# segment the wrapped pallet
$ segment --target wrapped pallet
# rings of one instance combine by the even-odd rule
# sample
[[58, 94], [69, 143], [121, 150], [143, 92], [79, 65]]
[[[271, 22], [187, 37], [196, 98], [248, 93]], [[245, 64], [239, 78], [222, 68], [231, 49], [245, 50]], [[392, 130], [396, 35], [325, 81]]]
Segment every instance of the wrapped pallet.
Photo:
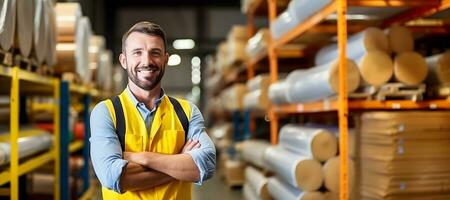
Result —
[[315, 160], [310, 157], [292, 153], [278, 146], [279, 147], [269, 147], [265, 152], [264, 158], [266, 162], [270, 169], [275, 172], [284, 181], [302, 190], [307, 191], [314, 191], [318, 189], [322, 186], [323, 182], [323, 172], [321, 168], [321, 164]]
[[421, 83], [425, 80], [427, 76], [428, 70], [427, 64], [424, 57], [419, 54], [415, 52], [404, 52], [399, 54], [395, 57], [394, 64], [394, 75], [396, 80], [405, 84], [410, 85], [416, 85]]
[[426, 58], [426, 62], [428, 66], [428, 69], [427, 84], [432, 86], [441, 85], [449, 85], [450, 83], [450, 51], [440, 54], [434, 55]]
[[316, 191], [306, 192], [308, 191], [301, 191], [284, 182], [281, 179], [273, 177], [268, 179], [268, 189], [272, 197], [276, 200], [325, 200], [325, 197], [323, 193]]
[[17, 4], [16, 0], [5, 0], [0, 2], [1, 6], [0, 15], [0, 46], [3, 51], [9, 51], [13, 45], [15, 33], [16, 27], [15, 29], [16, 23], [16, 13], [17, 7], [16, 9]]
[[272, 84], [271, 84], [269, 88], [268, 95], [270, 99], [271, 102], [278, 105], [288, 103], [287, 95], [289, 86], [288, 82], [284, 79]]
[[250, 166], [247, 166], [245, 173], [246, 185], [248, 185], [253, 192], [255, 194], [256, 194], [257, 199], [264, 200], [270, 200], [270, 195], [267, 188], [268, 178], [267, 178], [258, 170]]
[[244, 160], [252, 164], [253, 165], [258, 167], [262, 169], [267, 169], [267, 166], [264, 160], [264, 155], [266, 151], [271, 145], [267, 141], [259, 140], [247, 140], [243, 142], [242, 152], [242, 156]]
[[[295, 70], [288, 75], [287, 79], [289, 86], [287, 96], [290, 103], [310, 102], [326, 98], [336, 94], [339, 90], [339, 61], [335, 61], [330, 63], [308, 69]], [[359, 87], [360, 79], [360, 75], [356, 64], [351, 60], [347, 59], [347, 73], [347, 92], [350, 93], [354, 91]]]
[[306, 155], [315, 159], [319, 161], [325, 161], [337, 155], [338, 143], [337, 139], [334, 134], [324, 129], [316, 128], [303, 127], [298, 125], [291, 124], [287, 124], [281, 128], [280, 133], [279, 139], [280, 143], [279, 145], [293, 152], [297, 153], [301, 155]]

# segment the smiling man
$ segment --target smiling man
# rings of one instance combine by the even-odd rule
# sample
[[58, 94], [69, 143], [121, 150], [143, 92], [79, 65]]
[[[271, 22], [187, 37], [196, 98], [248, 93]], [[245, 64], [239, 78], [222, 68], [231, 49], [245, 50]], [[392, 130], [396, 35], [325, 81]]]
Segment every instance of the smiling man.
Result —
[[166, 38], [165, 33], [159, 25], [149, 22], [140, 22], [131, 27], [122, 37], [122, 52], [119, 59], [128, 76], [128, 86], [119, 96], [101, 102], [92, 110], [90, 122], [91, 127], [91, 157], [95, 172], [103, 187], [102, 192], [104, 199], [175, 199], [191, 199], [192, 182], [199, 184], [213, 176], [215, 168], [216, 158], [214, 145], [206, 133], [203, 118], [197, 107], [189, 102], [167, 96], [161, 86], [161, 82], [168, 60], [169, 55], [166, 50]]

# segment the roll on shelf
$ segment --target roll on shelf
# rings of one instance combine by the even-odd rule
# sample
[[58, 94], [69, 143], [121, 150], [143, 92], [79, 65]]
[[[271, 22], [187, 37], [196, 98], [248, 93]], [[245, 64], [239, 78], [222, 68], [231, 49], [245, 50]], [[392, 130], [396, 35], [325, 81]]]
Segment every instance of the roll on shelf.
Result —
[[46, 65], [50, 67], [56, 65], [57, 61], [56, 49], [57, 41], [57, 34], [56, 19], [56, 15], [53, 3], [54, 2], [50, 0], [46, 0], [46, 11], [47, 17], [46, 21], [47, 25], [47, 48], [46, 52], [45, 61]]
[[427, 84], [432, 85], [449, 85], [450, 83], [450, 51], [447, 51], [447, 52], [431, 56], [426, 58], [426, 62], [428, 66], [428, 69]]
[[315, 160], [310, 157], [296, 154], [290, 152], [280, 147], [269, 147], [265, 152], [264, 158], [271, 171], [273, 171], [285, 181], [290, 184], [302, 190], [309, 191], [314, 191], [318, 189], [322, 186], [323, 182], [323, 173], [321, 164]]
[[270, 85], [268, 93], [269, 99], [270, 99], [272, 103], [279, 105], [281, 104], [285, 104], [289, 102], [287, 98], [288, 89], [289, 87], [289, 83], [285, 80], [287, 79], [284, 79]]
[[[324, 186], [330, 191], [334, 193], [339, 193], [339, 188], [340, 162], [340, 158], [341, 157], [337, 156], [327, 160], [323, 166], [324, 176]], [[355, 170], [354, 165], [352, 159], [348, 159], [348, 167], [349, 193], [352, 193], [352, 190], [354, 182], [354, 178]]]
[[410, 85], [416, 85], [422, 83], [426, 79], [428, 71], [428, 67], [424, 57], [419, 54], [415, 52], [409, 51], [411, 52], [404, 52], [397, 55], [394, 60], [394, 73], [395, 79], [405, 84]]
[[245, 173], [246, 185], [248, 185], [253, 192], [255, 194], [256, 194], [257, 199], [264, 200], [271, 200], [270, 195], [267, 188], [268, 179], [258, 170], [250, 166], [246, 166]]
[[20, 52], [22, 56], [26, 58], [30, 56], [31, 51], [33, 42], [33, 34], [34, 20], [35, 4], [35, 0], [17, 0], [17, 31], [16, 35]]
[[393, 53], [398, 54], [405, 52], [413, 51], [414, 49], [414, 40], [413, 36], [411, 32], [408, 28], [401, 26], [396, 25], [389, 27], [386, 31], [386, 32], [390, 48], [393, 52]]
[[243, 191], [243, 195], [245, 200], [260, 200], [260, 199], [250, 186], [246, 183], [245, 183], [242, 190]]
[[267, 166], [264, 160], [264, 155], [266, 151], [270, 146], [271, 145], [267, 142], [262, 140], [247, 140], [243, 142], [242, 151], [242, 156], [244, 160], [262, 169], [267, 169]]
[[268, 179], [268, 189], [272, 197], [276, 200], [325, 200], [325, 196], [320, 192], [315, 191], [311, 192], [309, 192], [301, 191], [282, 181], [278, 178], [273, 177]]
[[279, 141], [279, 145], [293, 152], [297, 153], [301, 155], [306, 155], [315, 159], [319, 161], [325, 161], [337, 155], [338, 143], [336, 136], [332, 133], [324, 129], [318, 128], [314, 128], [304, 127], [297, 125], [289, 124], [282, 127], [280, 131]]
[[0, 13], [0, 46], [3, 51], [9, 51], [13, 45], [16, 27], [16, 23], [17, 1], [15, 0], [5, 0], [0, 2], [2, 4], [0, 8], [1, 8]]
[[55, 7], [55, 9], [57, 16], [57, 38], [58, 42], [74, 42], [76, 37], [76, 33], [78, 22], [82, 15], [81, 7], [80, 7], [79, 3], [73, 3], [66, 2], [62, 3], [57, 3]]
[[33, 52], [34, 56], [39, 64], [43, 63], [47, 54], [48, 44], [48, 29], [49, 29], [48, 25], [50, 25], [45, 21], [48, 20], [48, 16], [46, 12], [47, 8], [47, 0], [37, 0], [39, 1], [35, 1], [34, 30], [33, 29], [34, 39], [34, 45]]

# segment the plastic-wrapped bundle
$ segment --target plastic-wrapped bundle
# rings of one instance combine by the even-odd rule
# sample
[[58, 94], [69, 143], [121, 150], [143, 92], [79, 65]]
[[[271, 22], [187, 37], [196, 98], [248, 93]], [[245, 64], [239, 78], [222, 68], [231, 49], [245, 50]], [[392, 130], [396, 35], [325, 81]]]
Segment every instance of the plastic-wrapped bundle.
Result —
[[0, 46], [2, 50], [8, 51], [12, 47], [14, 40], [16, 20], [16, 8], [17, 4], [16, 0], [4, 0], [0, 1], [0, 34]]
[[321, 164], [315, 160], [310, 157], [296, 154], [290, 152], [280, 147], [269, 147], [265, 152], [264, 158], [270, 169], [272, 170], [285, 181], [290, 184], [302, 190], [309, 191], [314, 191], [318, 189], [322, 186], [324, 176], [323, 173]]
[[285, 80], [281, 80], [269, 86], [269, 93], [268, 95], [272, 103], [279, 105], [280, 104], [285, 104], [289, 102], [287, 98], [287, 94], [289, 86], [288, 82], [284, 79]]
[[[43, 131], [41, 133], [37, 133], [30, 136], [24, 137], [20, 137], [18, 140], [19, 154], [19, 158], [23, 158], [34, 154], [44, 150], [49, 149], [52, 145], [52, 135], [49, 134]], [[0, 165], [3, 165], [9, 163], [10, 159], [11, 151], [11, 147], [9, 141], [0, 141]], [[29, 130], [32, 131], [37, 131], [35, 130]]]
[[268, 142], [260, 140], [248, 140], [243, 142], [242, 152], [242, 156], [244, 160], [251, 163], [256, 166], [260, 168], [267, 168], [267, 167], [264, 160], [264, 155], [266, 150], [271, 146]]
[[[287, 78], [289, 86], [287, 96], [287, 98], [290, 103], [294, 103], [316, 101], [336, 94], [339, 90], [339, 62], [335, 61], [324, 65], [318, 66], [305, 70], [296, 70], [290, 73]], [[347, 59], [347, 81], [347, 92], [350, 93], [354, 91], [358, 88], [360, 81], [360, 75], [356, 64], [351, 60]]]
[[[354, 35], [348, 38], [346, 51], [347, 57], [354, 60], [358, 60], [367, 52], [375, 50], [381, 51], [386, 53], [390, 52], [387, 38], [383, 31], [377, 28], [371, 27], [361, 32]], [[339, 54], [337, 43], [334, 43], [323, 48], [318, 52], [315, 58], [315, 65], [322, 65], [330, 62], [337, 59]]]
[[289, 12], [282, 12], [284, 13], [280, 14], [278, 18], [272, 23], [270, 27], [273, 38], [277, 39], [281, 37], [284, 34], [288, 32], [295, 27], [298, 23]]
[[298, 125], [289, 124], [282, 127], [280, 131], [280, 146], [281, 146], [293, 152], [299, 153], [301, 155], [306, 155], [314, 158], [319, 161], [325, 161], [333, 157], [337, 154], [338, 147], [338, 143], [337, 139], [334, 134], [324, 129], [316, 128], [303, 127]]
[[260, 200], [260, 199], [255, 192], [256, 191], [253, 191], [251, 187], [250, 187], [248, 183], [244, 183], [243, 190], [243, 195], [245, 200]]
[[99, 63], [99, 67], [98, 72], [96, 77], [98, 85], [103, 89], [107, 91], [111, 91], [113, 86], [113, 57], [112, 53], [110, 50], [106, 50], [101, 52]]
[[256, 169], [252, 167], [248, 166], [245, 171], [246, 184], [250, 187], [254, 194], [259, 198], [256, 199], [266, 200], [270, 200], [270, 195], [267, 188], [267, 184], [268, 180], [261, 172]]
[[35, 0], [17, 0], [17, 34], [16, 32], [17, 37], [18, 45], [20, 52], [22, 56], [27, 57], [30, 55], [33, 41], [34, 13], [35, 5]]
[[431, 56], [426, 58], [426, 62], [428, 66], [428, 71], [427, 84], [431, 85], [450, 84], [450, 51], [444, 53], [436, 55]]
[[268, 189], [272, 197], [276, 200], [325, 200], [325, 197], [323, 193], [315, 191], [316, 192], [307, 192], [301, 191], [282, 181], [278, 178], [273, 177], [268, 179]]
[[297, 23], [301, 23], [303, 22], [310, 17], [315, 14], [320, 10], [332, 2], [332, 0], [291, 0], [289, 4], [287, 9], [290, 14], [294, 18]]
[[428, 70], [427, 64], [424, 57], [419, 54], [415, 52], [406, 52], [399, 54], [395, 57], [394, 64], [394, 71], [395, 79], [399, 81], [408, 85], [416, 85], [421, 83], [425, 80], [427, 76]]

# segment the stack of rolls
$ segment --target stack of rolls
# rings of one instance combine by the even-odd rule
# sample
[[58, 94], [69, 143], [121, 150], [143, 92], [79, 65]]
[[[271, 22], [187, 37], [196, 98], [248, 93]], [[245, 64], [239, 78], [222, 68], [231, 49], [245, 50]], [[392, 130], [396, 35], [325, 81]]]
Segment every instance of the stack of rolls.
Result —
[[263, 52], [266, 51], [270, 40], [270, 33], [268, 29], [266, 28], [262, 28], [251, 38], [248, 41], [246, 47], [246, 51], [247, 55], [249, 58], [253, 58], [257, 56]]
[[369, 199], [393, 199], [397, 200], [416, 199], [450, 199], [450, 188], [448, 184], [450, 180], [450, 127], [449, 123], [450, 113], [442, 111], [415, 111], [387, 112], [367, 112], [362, 114], [359, 130], [360, 138], [356, 141], [360, 154], [356, 156], [358, 160], [357, 170], [360, 188], [358, 199], [364, 200]]
[[[338, 93], [339, 89], [339, 60], [308, 69], [303, 69], [295, 70], [287, 76], [288, 87], [286, 96], [289, 103], [298, 103], [316, 101], [332, 96]], [[346, 65], [347, 69], [347, 92], [350, 93], [356, 90], [359, 86], [360, 80], [360, 76], [358, 68], [354, 61], [347, 59]]]
[[247, 90], [247, 88], [245, 84], [237, 83], [224, 90], [220, 95], [223, 103], [226, 110], [231, 111], [243, 110], [244, 106], [244, 96]]
[[271, 198], [270, 194], [269, 193], [267, 185], [268, 185], [268, 178], [264, 176], [264, 174], [256, 168], [249, 166], [247, 166], [245, 170], [245, 182], [243, 188], [244, 192], [244, 196], [246, 200], [270, 200]]
[[86, 17], [82, 17], [80, 4], [76, 3], [57, 3], [55, 9], [57, 18], [57, 39], [58, 43], [56, 47], [59, 66], [54, 71], [60, 74], [66, 72], [77, 73], [85, 82], [89, 82], [92, 77], [88, 69], [89, 65], [89, 46], [92, 33], [89, 19]]
[[270, 147], [270, 143], [266, 141], [262, 140], [247, 140], [243, 142], [242, 147], [242, 158], [248, 163], [260, 169], [267, 170], [267, 166], [265, 162], [264, 161], [264, 155], [267, 149]]
[[15, 32], [16, 20], [17, 1], [15, 0], [5, 0], [0, 2], [1, 6], [0, 15], [0, 46], [3, 51], [9, 51], [13, 45]]
[[428, 66], [429, 72], [426, 80], [427, 86], [433, 87], [446, 86], [450, 86], [450, 51], [449, 51], [442, 53], [428, 57], [426, 58], [426, 62]]
[[268, 110], [269, 105], [268, 88], [270, 84], [270, 79], [269, 74], [261, 74], [247, 81], [247, 91], [248, 91], [244, 98], [244, 107], [245, 109], [256, 110], [264, 111]]
[[228, 54], [227, 57], [227, 66], [230, 68], [236, 67], [240, 65], [244, 62], [245, 62], [247, 58], [245, 50], [245, 47], [248, 39], [246, 26], [240, 25], [234, 25], [228, 34], [227, 39]]
[[33, 40], [33, 32], [34, 22], [35, 4], [35, 0], [17, 0], [17, 25], [17, 29], [16, 36], [18, 44], [15, 45], [18, 47], [22, 56], [26, 58], [30, 56], [32, 48]]

